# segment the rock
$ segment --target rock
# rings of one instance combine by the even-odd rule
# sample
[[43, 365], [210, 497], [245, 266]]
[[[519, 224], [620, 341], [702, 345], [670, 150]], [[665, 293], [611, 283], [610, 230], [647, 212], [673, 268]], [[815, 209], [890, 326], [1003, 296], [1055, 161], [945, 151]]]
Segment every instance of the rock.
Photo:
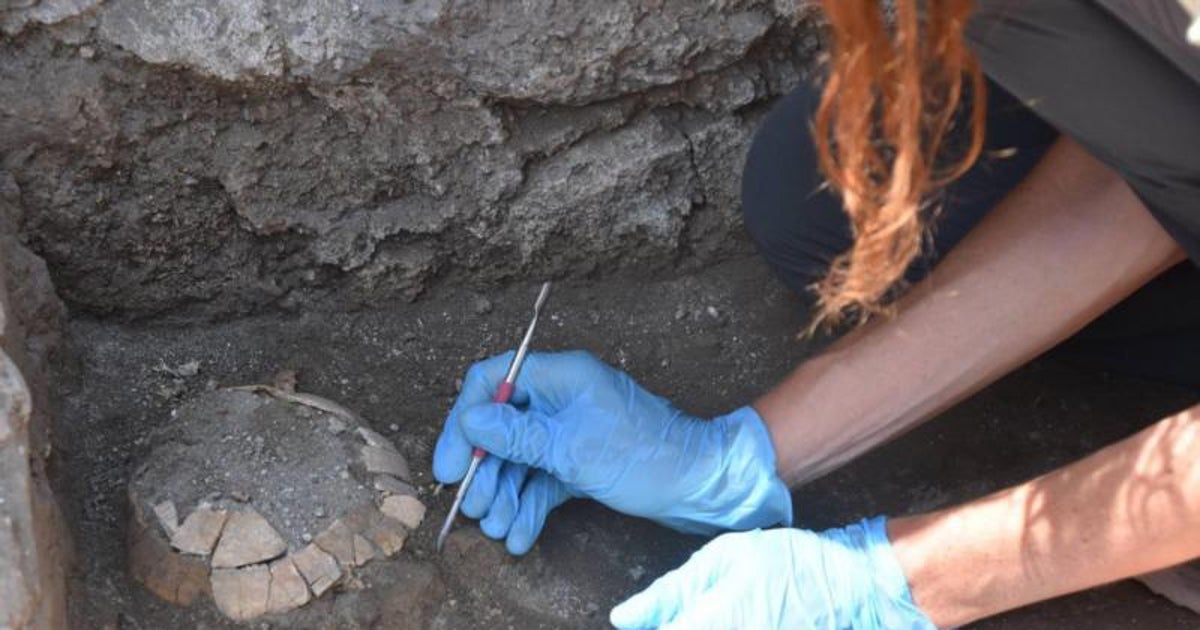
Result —
[[289, 557], [285, 557], [271, 563], [269, 567], [271, 580], [266, 610], [267, 614], [279, 614], [303, 606], [311, 599], [310, 591], [303, 577]]
[[412, 496], [415, 497], [419, 494], [416, 488], [408, 483], [399, 480], [389, 475], [376, 475], [373, 480], [373, 485], [375, 489], [390, 495]]
[[[42, 158], [12, 163], [31, 211], [23, 227], [56, 268], [65, 293], [86, 309], [124, 313], [231, 313], [280, 307], [359, 306], [391, 297], [412, 297], [462, 270], [474, 270], [476, 288], [530, 271], [565, 277], [712, 262], [749, 249], [740, 231], [737, 198], [740, 162], [755, 123], [770, 102], [794, 86], [815, 50], [815, 30], [802, 20], [812, 3], [771, 0], [701, 3], [690, 0], [493, 3], [331, 3], [325, 0], [39, 0], [0, 10], [5, 29], [33, 34], [16, 41], [0, 83], [8, 118], [0, 152], [28, 149]], [[70, 28], [33, 29], [34, 14], [54, 4], [73, 19]], [[109, 214], [102, 237], [65, 245], [56, 234], [86, 232]], [[121, 258], [135, 249], [157, 272], [149, 276]], [[104, 174], [137, 165], [140, 176], [112, 183]], [[94, 282], [95, 265], [113, 270], [111, 282]], [[79, 50], [95, 48], [93, 59], [47, 52]], [[187, 101], [164, 97], [174, 88], [196, 94]], [[140, 80], [110, 82], [103, 77], [137, 72]], [[228, 274], [236, 264], [250, 264], [261, 273]], [[310, 159], [337, 150], [338, 163]], [[176, 199], [166, 211], [146, 200]], [[483, 225], [500, 227], [481, 240], [476, 235]], [[94, 203], [98, 188], [110, 191], [102, 205]], [[279, 84], [304, 86], [299, 92], [275, 89]]]
[[242, 568], [224, 569], [213, 569], [210, 580], [213, 598], [218, 608], [225, 616], [238, 621], [247, 621], [267, 613], [271, 582], [271, 572], [266, 565], [259, 564]]
[[233, 511], [229, 516], [212, 557], [212, 567], [217, 568], [230, 568], [243, 566], [276, 558], [287, 551], [287, 543], [271, 525], [255, 509]]
[[[66, 627], [66, 567], [71, 555], [71, 543], [56, 500], [49, 487], [48, 459], [51, 455], [49, 404], [48, 355], [57, 345], [63, 308], [51, 285], [45, 263], [20, 242], [16, 228], [20, 213], [8, 202], [21, 196], [12, 176], [0, 171], [0, 626], [23, 630], [30, 628], [58, 630]], [[17, 14], [28, 16], [63, 4], [55, 0], [29, 9], [12, 8]], [[11, 15], [0, 9], [0, 16], [7, 29]]]
[[423, 520], [426, 512], [424, 504], [414, 497], [402, 495], [393, 495], [385, 498], [380, 508], [381, 512], [399, 522], [411, 531], [417, 529]]
[[10, 3], [0, 9], [0, 25], [5, 33], [12, 35], [19, 33], [28, 23], [53, 24], [70, 18], [100, 3], [102, 0], [37, 0], [30, 2], [20, 2]]
[[339, 581], [342, 575], [342, 571], [335, 558], [318, 547], [314, 543], [289, 556], [305, 580], [314, 596], [319, 597]]
[[228, 515], [227, 511], [200, 506], [187, 516], [182, 524], [170, 540], [171, 546], [183, 552], [198, 555], [209, 555], [221, 534], [226, 522]]
[[369, 473], [382, 473], [391, 475], [410, 482], [411, 477], [405, 458], [393, 449], [368, 444], [362, 448], [361, 453], [364, 465]]
[[197, 556], [180, 554], [173, 551], [169, 543], [148, 524], [131, 523], [130, 531], [131, 541], [129, 545], [129, 569], [132, 576], [158, 597], [181, 606], [189, 606], [199, 598], [209, 593], [209, 570], [205, 561]]

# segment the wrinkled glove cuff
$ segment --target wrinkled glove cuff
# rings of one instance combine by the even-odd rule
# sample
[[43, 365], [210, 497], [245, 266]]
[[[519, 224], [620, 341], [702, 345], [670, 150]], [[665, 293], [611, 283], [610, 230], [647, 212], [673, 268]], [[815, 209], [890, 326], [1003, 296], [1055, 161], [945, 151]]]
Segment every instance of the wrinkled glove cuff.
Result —
[[735, 497], [734, 504], [727, 507], [728, 511], [717, 525], [725, 529], [740, 530], [771, 527], [778, 525], [791, 526], [793, 521], [793, 507], [789, 489], [776, 472], [777, 458], [768, 428], [754, 407], [746, 406], [713, 420], [725, 433], [724, 484]]
[[928, 619], [915, 603], [905, 575], [892, 549], [887, 532], [887, 518], [882, 515], [860, 521], [857, 525], [862, 531], [862, 545], [869, 559], [876, 588], [882, 593], [883, 597], [878, 598], [879, 605], [877, 612], [882, 628], [901, 628], [919, 630], [937, 630], [936, 626]]

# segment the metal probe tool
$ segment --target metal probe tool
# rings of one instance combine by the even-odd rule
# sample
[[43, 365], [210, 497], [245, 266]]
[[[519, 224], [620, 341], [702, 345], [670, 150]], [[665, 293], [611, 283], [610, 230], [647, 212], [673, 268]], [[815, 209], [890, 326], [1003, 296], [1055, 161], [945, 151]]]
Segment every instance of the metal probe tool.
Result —
[[[534, 305], [532, 318], [503, 380], [498, 387], [492, 399], [494, 403], [508, 403], [513, 393], [514, 385], [528, 351], [541, 309], [548, 298], [551, 282], [545, 282], [541, 288]], [[482, 461], [488, 454], [483, 448], [475, 447], [469, 467], [459, 486], [449, 512], [436, 540], [436, 551], [440, 553], [447, 537], [459, 512], [464, 497]]]

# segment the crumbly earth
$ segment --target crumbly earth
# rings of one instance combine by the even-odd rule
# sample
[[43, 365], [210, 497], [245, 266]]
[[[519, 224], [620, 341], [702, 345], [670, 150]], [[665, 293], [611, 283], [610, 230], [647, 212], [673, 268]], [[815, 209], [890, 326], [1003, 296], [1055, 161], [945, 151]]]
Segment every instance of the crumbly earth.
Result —
[[[124, 562], [125, 484], [148, 448], [150, 432], [170, 421], [169, 408], [206, 387], [264, 381], [283, 367], [298, 371], [300, 388], [346, 404], [395, 441], [411, 465], [415, 484], [429, 493], [431, 451], [462, 372], [472, 361], [513, 346], [526, 320], [537, 283], [480, 293], [446, 288], [415, 302], [338, 315], [295, 314], [183, 327], [128, 325], [78, 318], [69, 323], [55, 376], [60, 496], [81, 552], [71, 600], [76, 627], [163, 628], [234, 628], [207, 604], [183, 610], [160, 602], [130, 580]], [[303, 627], [447, 628], [602, 628], [610, 606], [685, 559], [702, 541], [578, 500], [553, 514], [538, 545], [524, 558], [512, 558], [463, 521], [443, 556], [433, 556], [433, 540], [451, 493], [427, 497], [430, 515], [405, 546], [413, 554], [402, 562], [369, 564], [359, 578], [379, 588], [342, 592], [309, 605]], [[1188, 392], [1104, 373], [1092, 367], [1066, 364], [1052, 352], [907, 435], [795, 493], [797, 525], [821, 529], [874, 513], [903, 514], [961, 501], [1062, 465], [1191, 402]], [[534, 345], [539, 350], [585, 348], [632, 373], [645, 385], [698, 414], [716, 414], [747, 402], [777, 380], [808, 351], [797, 339], [797, 303], [756, 259], [747, 258], [674, 280], [577, 282], [556, 286]], [[973, 626], [993, 630], [1087, 627], [1097, 630], [1195, 627], [1198, 618], [1132, 582], [1123, 583], [1020, 610]], [[197, 375], [176, 377], [160, 369], [200, 361]]]

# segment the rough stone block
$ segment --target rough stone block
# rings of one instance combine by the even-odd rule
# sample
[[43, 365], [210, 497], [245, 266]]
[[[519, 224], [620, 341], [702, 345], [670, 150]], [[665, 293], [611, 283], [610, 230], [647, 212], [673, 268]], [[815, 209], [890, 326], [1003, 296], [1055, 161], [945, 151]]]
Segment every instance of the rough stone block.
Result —
[[11, 181], [0, 181], [0, 627], [22, 630], [29, 628], [57, 630], [66, 627], [65, 570], [70, 558], [70, 542], [56, 501], [51, 492], [46, 477], [47, 460], [50, 456], [47, 359], [56, 344], [62, 307], [51, 287], [45, 265], [14, 237], [15, 209], [5, 200]]

